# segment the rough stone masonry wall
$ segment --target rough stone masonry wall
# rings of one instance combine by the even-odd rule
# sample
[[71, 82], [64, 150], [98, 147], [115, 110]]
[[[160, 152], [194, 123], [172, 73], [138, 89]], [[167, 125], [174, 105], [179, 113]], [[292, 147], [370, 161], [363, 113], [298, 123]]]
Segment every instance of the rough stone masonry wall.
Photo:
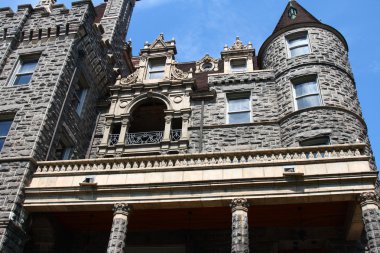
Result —
[[[0, 115], [9, 114], [14, 116], [14, 120], [4, 146], [0, 154], [0, 158], [15, 158], [15, 162], [2, 162], [0, 175], [6, 188], [0, 190], [1, 197], [4, 202], [1, 211], [1, 217], [2, 231], [0, 241], [1, 252], [21, 252], [22, 243], [13, 244], [13, 240], [20, 240], [19, 234], [25, 233], [20, 226], [14, 225], [8, 218], [13, 213], [16, 221], [21, 219], [23, 197], [23, 188], [28, 182], [29, 176], [16, 176], [21, 175], [31, 175], [34, 167], [29, 164], [18, 164], [19, 157], [32, 157], [38, 160], [44, 160], [57, 122], [60, 109], [62, 105], [61, 94], [65, 94], [75, 68], [77, 56], [74, 47], [74, 41], [80, 39], [78, 32], [80, 26], [86, 22], [91, 22], [94, 16], [92, 6], [87, 2], [77, 2], [70, 11], [59, 5], [55, 6], [50, 16], [41, 10], [34, 10], [22, 29], [21, 41], [9, 55], [0, 76]], [[30, 83], [26, 86], [12, 87], [8, 82], [20, 55], [29, 55], [32, 54], [39, 55], [39, 61]], [[11, 245], [18, 245], [18, 248]]]
[[[53, 143], [50, 158], [54, 159], [54, 149], [63, 135], [68, 135], [73, 145], [73, 159], [81, 159], [85, 158], [89, 148], [96, 122], [97, 117], [99, 113], [96, 104], [100, 97], [105, 97], [107, 86], [113, 82], [114, 76], [112, 69], [113, 65], [108, 56], [108, 48], [101, 43], [102, 35], [98, 29], [93, 29], [93, 22], [95, 17], [93, 11], [87, 15], [89, 16], [86, 23], [82, 24], [87, 34], [78, 43], [76, 53], [80, 52], [81, 55], [76, 55], [77, 61], [75, 65], [77, 68], [76, 74], [74, 75], [66, 103], [63, 111], [62, 118], [58, 131]], [[76, 111], [76, 104], [72, 102], [75, 95], [75, 86], [77, 86], [81, 77], [87, 91], [83, 109], [79, 115]], [[55, 101], [62, 103], [66, 95], [67, 90], [62, 89], [56, 95]]]
[[[334, 33], [324, 29], [313, 27], [305, 27], [288, 31], [273, 39], [273, 40], [268, 46], [263, 54], [262, 65], [264, 69], [274, 69], [276, 76], [292, 68], [307, 64], [319, 64], [335, 66], [352, 75], [352, 72], [348, 57], [348, 52], [343, 43]], [[294, 58], [289, 58], [288, 55], [286, 36], [307, 31], [311, 48], [311, 53], [306, 55], [301, 56]]]
[[30, 13], [31, 9], [31, 6], [20, 6], [17, 12], [15, 13], [9, 8], [0, 8], [0, 45], [1, 43], [0, 50], [0, 72], [1, 72], [8, 56], [11, 51], [16, 45], [21, 33], [21, 29]]
[[[203, 150], [207, 152], [264, 148], [273, 148], [281, 146], [279, 125], [277, 124], [278, 116], [276, 85], [273, 81], [273, 76], [272, 72], [258, 72], [253, 74], [223, 75], [213, 76], [209, 80], [216, 92], [216, 97], [214, 100], [205, 102], [204, 113]], [[243, 94], [250, 97], [251, 107], [251, 123], [239, 124], [227, 124], [227, 112], [228, 96], [240, 95]], [[190, 133], [190, 148], [189, 152], [192, 153], [199, 151], [199, 144], [201, 105], [201, 101], [192, 101], [192, 113]]]
[[123, 54], [123, 46], [125, 39], [126, 33], [128, 29], [133, 9], [134, 4], [134, 0], [109, 0], [104, 13], [101, 23], [104, 28], [107, 32], [104, 36], [104, 40], [108, 40], [112, 47], [109, 51], [113, 53], [114, 59], [116, 62], [115, 67], [119, 68], [122, 76], [125, 77], [129, 75], [130, 73], [128, 66], [124, 59]]

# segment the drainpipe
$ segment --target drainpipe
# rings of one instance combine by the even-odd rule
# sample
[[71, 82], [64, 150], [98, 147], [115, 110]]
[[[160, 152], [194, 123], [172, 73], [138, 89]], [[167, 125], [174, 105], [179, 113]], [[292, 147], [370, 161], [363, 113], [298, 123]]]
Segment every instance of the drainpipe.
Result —
[[205, 102], [203, 98], [201, 101], [201, 115], [200, 122], [199, 139], [199, 153], [202, 153], [203, 149], [203, 133], [204, 117], [204, 102]]

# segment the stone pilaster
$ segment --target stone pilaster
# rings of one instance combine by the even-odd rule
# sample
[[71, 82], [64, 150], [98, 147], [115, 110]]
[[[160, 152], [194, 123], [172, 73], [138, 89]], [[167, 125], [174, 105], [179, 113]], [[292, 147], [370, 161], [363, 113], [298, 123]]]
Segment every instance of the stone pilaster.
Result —
[[232, 212], [232, 240], [231, 253], [249, 253], [249, 237], [248, 214], [248, 207], [249, 205], [247, 199], [233, 199], [230, 204]]
[[125, 203], [116, 203], [113, 208], [114, 214], [112, 227], [107, 250], [107, 253], [124, 253], [125, 251], [125, 243], [126, 235], [127, 231], [128, 217], [132, 210], [131, 206]]
[[163, 141], [170, 141], [170, 134], [172, 121], [173, 115], [173, 111], [168, 111], [170, 110], [166, 111], [165, 112], [165, 127], [163, 135]]
[[367, 192], [360, 194], [358, 199], [361, 205], [362, 211], [362, 217], [366, 234], [367, 242], [367, 249], [369, 253], [380, 253], [380, 217], [379, 202], [380, 198], [376, 193], [372, 192]]
[[129, 129], [130, 125], [130, 115], [128, 114], [126, 115], [122, 115], [122, 119], [121, 123], [122, 123], [121, 129], [118, 142], [118, 145], [124, 146], [125, 145], [125, 141], [126, 135]]

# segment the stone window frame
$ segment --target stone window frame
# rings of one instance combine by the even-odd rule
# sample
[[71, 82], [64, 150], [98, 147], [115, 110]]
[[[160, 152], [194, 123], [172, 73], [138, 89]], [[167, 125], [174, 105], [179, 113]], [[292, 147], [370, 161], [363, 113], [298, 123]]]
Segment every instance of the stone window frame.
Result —
[[[292, 92], [293, 99], [294, 111], [296, 111], [324, 105], [324, 104], [321, 91], [319, 78], [317, 74], [310, 74], [312, 75], [307, 75], [295, 77], [290, 80]], [[309, 81], [314, 80], [318, 91], [318, 93], [309, 94], [303, 96], [297, 97], [296, 95], [296, 91], [295, 86], [306, 83], [311, 82]], [[297, 101], [297, 99], [310, 96], [316, 95], [317, 94], [319, 95], [319, 105], [307, 107], [299, 109]]]
[[[287, 52], [288, 59], [291, 59], [303, 56], [308, 55], [312, 53], [312, 49], [311, 45], [310, 36], [308, 31], [299, 31], [285, 36], [285, 41]], [[307, 54], [303, 54], [295, 56], [292, 56], [291, 51], [293, 48], [291, 48], [289, 44], [289, 41], [292, 40], [305, 35], [306, 35], [306, 39], [309, 52]], [[298, 48], [301, 46], [296, 46], [294, 48]]]
[[[145, 80], [152, 81], [157, 80], [161, 80], [165, 78], [166, 67], [167, 57], [162, 55], [163, 56], [152, 57], [148, 58], [146, 68]], [[163, 64], [162, 66], [162, 70], [152, 71], [151, 70], [151, 63], [155, 61], [160, 61], [161, 59]], [[150, 76], [152, 72], [155, 73], [162, 73], [162, 77], [160, 78], [151, 78]]]
[[[35, 52], [26, 54], [19, 54], [18, 58], [14, 67], [11, 75], [7, 82], [9, 87], [22, 87], [30, 85], [32, 79], [36, 69], [37, 69], [41, 56], [41, 52], [39, 51]], [[22, 67], [24, 62], [33, 62], [31, 61], [36, 61], [33, 71], [21, 73], [18, 71], [20, 71]], [[15, 84], [16, 80], [18, 76], [22, 76], [24, 75], [30, 75], [30, 78], [27, 84]]]
[[0, 144], [0, 154], [6, 141], [7, 136], [8, 138], [9, 132], [11, 129], [14, 121], [14, 117], [13, 117], [9, 115], [3, 115], [1, 116], [0, 117], [0, 122], [10, 122], [9, 128], [8, 129], [6, 133], [6, 135], [1, 135], [1, 130], [0, 133], [0, 140], [4, 141], [3, 142], [1, 146]]
[[[230, 125], [231, 124], [247, 124], [252, 123], [252, 114], [253, 116], [252, 109], [252, 104], [251, 93], [249, 92], [242, 92], [238, 93], [227, 93], [226, 96], [226, 124]], [[239, 99], [248, 99], [249, 106], [249, 110], [241, 111], [239, 112], [249, 112], [249, 120], [248, 122], [234, 123], [230, 123], [230, 117], [229, 117], [231, 113], [229, 109], [229, 101], [232, 100], [237, 100]], [[235, 113], [239, 113], [237, 112], [232, 112]]]
[[[58, 140], [57, 145], [54, 150], [54, 158], [57, 160], [71, 160], [72, 156], [73, 157], [75, 142], [73, 141], [73, 137], [71, 133], [66, 125], [63, 125], [63, 129]], [[59, 144], [63, 144], [64, 148], [63, 149], [63, 156], [62, 156], [58, 158], [56, 155], [57, 149]]]

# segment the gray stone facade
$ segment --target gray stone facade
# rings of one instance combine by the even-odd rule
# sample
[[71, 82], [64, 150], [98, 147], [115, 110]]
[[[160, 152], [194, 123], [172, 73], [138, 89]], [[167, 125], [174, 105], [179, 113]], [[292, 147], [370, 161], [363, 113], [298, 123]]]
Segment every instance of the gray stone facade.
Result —
[[[197, 186], [206, 189], [198, 194], [205, 202], [197, 205], [204, 207], [229, 205], [221, 192], [205, 197], [213, 182], [226, 194], [245, 189], [249, 198], [260, 198], [249, 191], [257, 186], [242, 186], [234, 185], [260, 182], [269, 193], [269, 185], [293, 183], [301, 185], [301, 177], [313, 170], [285, 171], [281, 166], [293, 161], [301, 166], [309, 165], [314, 151], [309, 147], [307, 155], [299, 147], [301, 142], [314, 138], [328, 136], [331, 145], [338, 145], [342, 154], [339, 158], [349, 157], [357, 165], [346, 169], [350, 177], [376, 174], [376, 170], [351, 68], [348, 58], [348, 49], [343, 37], [331, 27], [310, 24], [282, 30], [269, 37], [257, 56], [252, 44], [243, 45], [239, 38], [231, 48], [225, 47], [220, 60], [205, 57], [199, 61], [188, 63], [177, 63], [174, 56], [177, 52], [175, 40], [165, 41], [162, 33], [153, 44], [146, 43], [139, 57], [132, 60], [128, 54], [129, 46], [125, 40], [135, 0], [110, 0], [95, 9], [90, 0], [74, 2], [70, 10], [61, 5], [41, 0], [37, 8], [24, 4], [14, 13], [8, 8], [0, 8], [0, 118], [13, 121], [0, 156], [0, 253], [22, 252], [30, 232], [51, 234], [46, 238], [37, 236], [28, 248], [30, 252], [35, 244], [40, 252], [50, 252], [56, 250], [56, 236], [55, 217], [42, 218], [36, 214], [37, 225], [32, 228], [30, 214], [23, 205], [27, 197], [25, 192], [35, 175], [57, 171], [58, 190], [65, 188], [84, 195], [86, 210], [111, 210], [110, 206], [121, 201], [112, 193], [127, 189], [128, 193], [122, 199], [129, 197], [144, 209], [154, 205], [163, 208], [182, 206], [182, 199], [171, 202], [170, 197], [177, 196], [188, 198], [190, 208], [194, 197], [190, 187]], [[236, 192], [232, 206], [231, 252], [225, 246], [229, 238], [218, 244], [222, 252], [249, 253], [249, 242], [258, 235], [249, 236], [248, 219], [248, 200], [239, 196]], [[131, 210], [129, 204], [116, 204], [107, 252], [124, 252], [126, 247], [128, 217]], [[132, 132], [141, 138], [135, 143], [126, 143], [126, 135], [134, 122], [134, 112], [148, 101], [148, 107], [157, 106], [155, 113], [161, 113], [160, 126], [148, 133], [138, 131]], [[294, 79], [310, 76], [316, 77], [321, 105], [298, 110], [293, 85]], [[368, 203], [361, 199], [363, 219], [370, 253], [380, 252], [379, 208], [377, 203]], [[249, 119], [246, 123], [228, 124], [228, 100], [233, 97], [249, 98]], [[12, 80], [18, 65], [25, 58], [39, 59], [29, 85], [13, 86]], [[295, 57], [289, 57], [287, 37], [304, 32], [308, 34], [310, 53]], [[64, 161], [45, 167], [38, 162], [64, 159], [57, 154], [63, 142], [71, 148], [68, 159], [79, 160], [67, 166]], [[263, 178], [265, 173], [239, 173], [246, 178], [241, 181], [234, 171], [238, 167], [250, 169], [268, 165], [273, 166], [264, 170], [273, 172], [269, 178]], [[158, 59], [163, 61], [161, 79], [150, 79], [151, 62]], [[233, 73], [231, 61], [240, 57], [246, 58], [247, 70]], [[102, 179], [99, 192], [110, 190], [106, 197], [98, 203], [96, 197], [98, 184], [92, 171]], [[138, 198], [145, 195], [153, 198], [153, 191], [168, 192], [167, 196], [144, 202]], [[330, 162], [339, 156], [322, 157], [336, 153], [334, 148], [324, 147], [325, 153], [315, 153]], [[342, 245], [327, 245], [339, 252], [359, 243], [346, 243], [341, 237]], [[183, 166], [190, 166], [195, 182], [186, 181], [181, 173], [188, 172]], [[349, 193], [338, 200], [349, 203], [359, 192]], [[281, 194], [299, 193], [301, 186], [282, 190]], [[172, 166], [179, 170], [168, 176], [154, 174], [151, 178], [143, 173], [171, 173]], [[202, 63], [212, 63], [212, 71], [202, 71]], [[75, 178], [76, 185], [72, 187], [69, 177], [77, 172], [81, 174]], [[224, 166], [231, 171], [211, 173], [219, 166]], [[249, 151], [266, 150], [252, 159]], [[86, 90], [83, 100], [78, 99], [78, 90]], [[149, 137], [152, 132], [161, 137], [149, 142]], [[370, 171], [364, 172], [366, 159], [371, 163]], [[265, 250], [273, 250], [277, 241], [273, 240]], [[78, 247], [70, 245], [67, 252], [78, 252]], [[75, 202], [73, 209], [81, 211], [81, 202]], [[214, 159], [221, 152], [228, 152], [225, 158]], [[214, 232], [223, 234], [219, 238], [226, 238], [227, 229]], [[116, 135], [117, 143], [110, 144], [110, 135]], [[192, 248], [209, 249], [200, 242]], [[203, 234], [213, 237], [214, 231], [206, 229]], [[91, 240], [99, 236], [103, 244], [104, 235], [94, 233]], [[129, 156], [142, 156], [132, 162], [128, 162]], [[101, 160], [104, 164], [97, 166], [92, 162]], [[204, 165], [209, 175], [198, 169]], [[144, 160], [147, 154], [156, 162]], [[152, 120], [145, 125], [160, 125]], [[179, 193], [174, 191], [183, 186], [185, 190]], [[165, 155], [160, 163], [156, 155]], [[40, 187], [44, 184], [42, 180], [34, 184]], [[204, 152], [194, 161], [192, 156]], [[81, 236], [73, 235], [77, 244]], [[193, 238], [203, 239], [200, 232]], [[179, 131], [179, 137], [174, 137], [174, 130]], [[207, 202], [208, 197], [220, 198]], [[363, 178], [363, 190], [368, 191]], [[96, 249], [104, 252], [105, 245]], [[233, 152], [247, 152], [239, 156]], [[349, 190], [334, 188], [336, 192]], [[133, 195], [138, 188], [140, 196]], [[112, 133], [118, 126], [120, 132]], [[361, 154], [357, 147], [364, 147]], [[78, 111], [78, 103], [84, 104]], [[265, 228], [256, 230], [266, 233]], [[143, 116], [144, 110], [135, 118]], [[319, 161], [320, 168], [325, 161]], [[103, 175], [109, 169], [110, 175]], [[178, 156], [173, 161], [171, 155]]]
[[[0, 66], [0, 118], [11, 119], [13, 122], [1, 153], [0, 162], [1, 183], [0, 198], [1, 205], [0, 238], [0, 252], [21, 252], [24, 242], [20, 234], [25, 234], [24, 226], [27, 221], [26, 213], [22, 208], [24, 186], [28, 184], [34, 171], [34, 161], [57, 159], [54, 155], [58, 143], [64, 136], [73, 148], [71, 157], [77, 159], [86, 157], [98, 113], [95, 105], [99, 99], [105, 95], [107, 86], [115, 81], [115, 73], [111, 53], [121, 55], [123, 48], [109, 48], [103, 40], [104, 37], [111, 37], [117, 40], [123, 39], [133, 6], [131, 1], [119, 1], [121, 6], [129, 6], [129, 10], [119, 9], [118, 15], [123, 15], [123, 23], [121, 27], [118, 22], [108, 22], [106, 30], [94, 23], [96, 14], [91, 2], [87, 1], [74, 2], [70, 10], [58, 4], [52, 6], [50, 13], [43, 6], [33, 9], [30, 5], [20, 6], [14, 14], [11, 9], [4, 8], [0, 10], [1, 53]], [[34, 57], [39, 60], [29, 85], [13, 86], [10, 79], [17, 64], [25, 57]], [[76, 111], [76, 106], [72, 101], [80, 78], [87, 91], [84, 105], [79, 115]], [[129, 70], [126, 63], [117, 64], [126, 74]]]

